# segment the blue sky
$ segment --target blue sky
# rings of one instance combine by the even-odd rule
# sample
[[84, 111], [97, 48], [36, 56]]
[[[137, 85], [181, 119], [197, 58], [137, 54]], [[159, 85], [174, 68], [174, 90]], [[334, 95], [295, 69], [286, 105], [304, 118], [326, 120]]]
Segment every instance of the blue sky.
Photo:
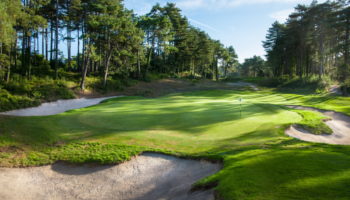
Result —
[[293, 9], [297, 4], [310, 4], [313, 0], [124, 0], [125, 7], [134, 10], [137, 14], [142, 15], [146, 13], [157, 3], [163, 5], [169, 2], [175, 3], [181, 9], [192, 25], [204, 30], [214, 39], [220, 40], [226, 46], [232, 45], [236, 50], [241, 62], [245, 59], [255, 55], [264, 56], [265, 54], [262, 44], [268, 29], [274, 21], [284, 22]]

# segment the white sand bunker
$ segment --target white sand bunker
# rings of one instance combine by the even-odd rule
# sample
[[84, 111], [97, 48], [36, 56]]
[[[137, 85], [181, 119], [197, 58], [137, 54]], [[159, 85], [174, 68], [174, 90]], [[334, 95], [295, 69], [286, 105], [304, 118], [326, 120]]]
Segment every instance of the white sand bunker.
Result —
[[89, 99], [83, 98], [78, 99], [60, 100], [53, 102], [48, 103], [44, 103], [37, 107], [28, 108], [16, 110], [5, 112], [0, 113], [0, 114], [4, 115], [21, 116], [45, 116], [58, 114], [70, 110], [82, 108], [98, 104], [102, 101], [107, 99], [119, 97], [121, 96], [115, 96], [113, 97], [93, 98]]
[[344, 114], [332, 111], [321, 110], [319, 109], [307, 107], [299, 106], [287, 106], [295, 109], [305, 110], [309, 110], [319, 112], [326, 116], [330, 117], [331, 120], [324, 122], [333, 130], [333, 134], [329, 135], [318, 135], [312, 134], [307, 131], [297, 127], [293, 126], [286, 130], [286, 134], [292, 137], [297, 138], [301, 140], [312, 142], [332, 144], [350, 145], [350, 117]]
[[146, 153], [127, 162], [118, 165], [102, 166], [96, 166], [88, 165], [78, 166], [59, 163], [49, 166], [26, 168], [0, 168], [0, 199], [13, 200], [62, 200], [71, 199], [88, 200], [92, 199], [123, 200], [214, 200], [214, 194], [213, 190], [190, 192], [192, 184], [201, 179], [217, 172], [221, 168], [221, 164], [215, 164], [205, 161], [186, 160], [164, 155], [150, 153]]
[[255, 85], [251, 83], [245, 82], [238, 81], [240, 82], [228, 82], [227, 84], [228, 86], [239, 87], [249, 87], [253, 89], [254, 91], [258, 91], [260, 89]]

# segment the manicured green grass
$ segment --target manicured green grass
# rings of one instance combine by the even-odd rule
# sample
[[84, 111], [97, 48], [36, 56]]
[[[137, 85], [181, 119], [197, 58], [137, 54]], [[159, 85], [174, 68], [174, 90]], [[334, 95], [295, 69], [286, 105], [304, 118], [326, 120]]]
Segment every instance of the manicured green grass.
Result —
[[313, 134], [320, 135], [324, 135], [322, 134], [329, 135], [333, 133], [332, 129], [325, 124], [324, 121], [329, 119], [329, 118], [324, 116], [320, 113], [315, 112], [311, 111], [303, 110], [293, 110], [298, 113], [302, 116], [303, 119], [299, 122], [298, 121], [297, 125]]
[[[306, 96], [290, 94], [282, 94], [269, 91], [228, 91], [216, 90], [175, 94], [153, 99], [137, 97], [128, 97], [108, 100], [99, 105], [68, 112], [59, 115], [42, 117], [0, 117], [0, 165], [5, 166], [26, 166], [48, 164], [60, 160], [78, 163], [86, 162], [117, 163], [127, 160], [144, 151], [152, 151], [187, 157], [206, 158], [223, 161], [224, 168], [218, 173], [199, 182], [197, 186], [215, 185], [219, 196], [226, 199], [350, 199], [350, 147], [303, 142], [286, 136], [283, 131], [291, 124], [301, 123], [314, 128], [322, 122], [322, 116], [308, 111], [295, 111], [287, 108], [282, 105], [301, 105], [341, 111], [350, 114], [350, 98], [319, 96]], [[241, 116], [238, 98], [243, 98]]]

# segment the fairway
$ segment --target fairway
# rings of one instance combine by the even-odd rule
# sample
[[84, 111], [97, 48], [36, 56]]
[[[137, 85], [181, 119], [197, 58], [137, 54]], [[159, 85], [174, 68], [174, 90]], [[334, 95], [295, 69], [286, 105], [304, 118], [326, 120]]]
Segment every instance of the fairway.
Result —
[[[38, 142], [42, 140], [51, 143], [62, 141], [89, 141], [152, 147], [186, 153], [199, 153], [223, 147], [231, 148], [238, 145], [257, 145], [287, 137], [278, 132], [281, 127], [300, 121], [301, 117], [296, 113], [276, 104], [269, 104], [270, 99], [276, 102], [283, 101], [281, 97], [271, 95], [269, 100], [265, 95], [258, 95], [247, 92], [239, 92], [218, 90], [190, 93], [176, 94], [154, 99], [147, 99], [140, 97], [126, 97], [107, 100], [102, 104], [68, 112], [54, 116], [36, 117], [11, 117], [7, 123], [3, 123], [5, 129], [11, 130], [16, 134], [22, 134], [17, 138], [24, 138]], [[239, 97], [244, 99], [240, 106]]]
[[[327, 199], [336, 196], [340, 199], [348, 199], [350, 192], [347, 188], [350, 183], [350, 148], [346, 146], [337, 146], [304, 142], [287, 136], [284, 132], [291, 124], [297, 124], [302, 121], [304, 116], [284, 106], [294, 104], [322, 107], [326, 103], [335, 110], [348, 109], [343, 106], [336, 106], [331, 103], [347, 100], [336, 97], [289, 95], [266, 91], [211, 90], [207, 91], [180, 93], [157, 98], [124, 97], [107, 100], [98, 105], [66, 112], [58, 115], [41, 117], [1, 117], [0, 126], [3, 133], [1, 137], [1, 148], [5, 150], [0, 153], [2, 166], [27, 166], [49, 164], [59, 160], [79, 163], [84, 162], [117, 163], [128, 160], [133, 156], [145, 151], [157, 152], [192, 158], [203, 158], [223, 162], [224, 166], [220, 172], [199, 182], [197, 187], [211, 186], [216, 188], [217, 194], [225, 199]], [[309, 111], [314, 117], [320, 114]], [[244, 99], [240, 107], [240, 98]]]

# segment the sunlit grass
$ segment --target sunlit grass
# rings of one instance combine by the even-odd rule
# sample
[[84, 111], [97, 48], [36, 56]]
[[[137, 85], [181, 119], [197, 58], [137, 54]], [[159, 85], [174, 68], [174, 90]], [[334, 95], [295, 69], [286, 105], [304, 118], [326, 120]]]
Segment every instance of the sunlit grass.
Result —
[[[0, 117], [0, 164], [4, 166], [23, 166], [48, 164], [60, 160], [79, 163], [84, 162], [115, 163], [121, 162], [144, 151], [153, 151], [176, 155], [223, 160], [224, 168], [217, 174], [201, 181], [198, 185], [212, 185], [216, 182], [218, 194], [225, 199], [335, 199], [347, 199], [350, 195], [348, 188], [350, 184], [350, 176], [348, 172], [350, 164], [350, 148], [346, 146], [326, 145], [303, 142], [286, 136], [283, 131], [291, 124], [301, 123], [316, 128], [322, 123], [323, 116], [312, 112], [294, 111], [283, 106], [286, 105], [302, 105], [335, 110], [350, 114], [349, 98], [322, 96], [308, 96], [276, 93], [272, 91], [261, 91], [257, 92], [218, 90], [175, 94], [153, 99], [137, 97], [127, 97], [107, 100], [102, 104], [47, 117]], [[239, 98], [244, 99], [240, 106]]]

